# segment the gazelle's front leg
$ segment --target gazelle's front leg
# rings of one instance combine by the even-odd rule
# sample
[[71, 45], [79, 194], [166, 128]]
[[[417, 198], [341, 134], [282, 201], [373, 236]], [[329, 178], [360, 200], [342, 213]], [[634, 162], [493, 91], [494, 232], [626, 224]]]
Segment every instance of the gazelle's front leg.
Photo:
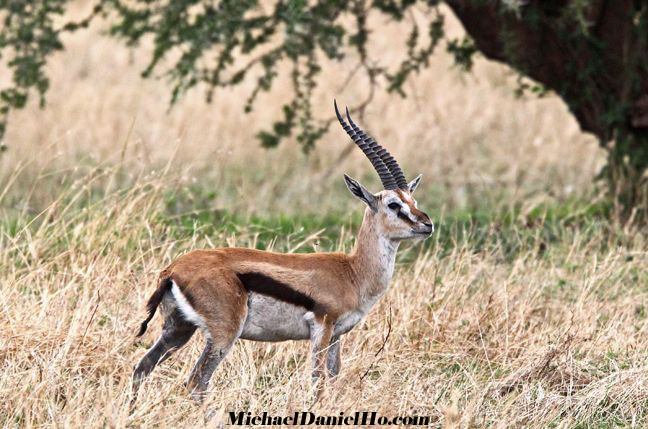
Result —
[[341, 347], [341, 339], [339, 335], [336, 335], [331, 338], [330, 344], [328, 350], [326, 363], [328, 375], [330, 377], [335, 377], [339, 372], [341, 365], [340, 349]]
[[333, 332], [334, 324], [330, 323], [326, 316], [313, 316], [307, 319], [310, 327], [310, 335], [312, 355], [312, 377], [315, 384], [324, 375], [327, 361], [328, 348], [330, 344]]

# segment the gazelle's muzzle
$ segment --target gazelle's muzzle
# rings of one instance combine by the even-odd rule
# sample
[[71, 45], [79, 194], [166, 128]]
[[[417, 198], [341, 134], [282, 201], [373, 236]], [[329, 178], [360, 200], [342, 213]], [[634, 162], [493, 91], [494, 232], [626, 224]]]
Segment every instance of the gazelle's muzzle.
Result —
[[413, 226], [413, 232], [424, 235], [431, 235], [434, 231], [434, 226], [429, 216], [424, 212], [414, 207], [410, 206], [411, 211], [417, 222]]
[[434, 225], [427, 215], [425, 215], [425, 220], [421, 220], [415, 224], [415, 226], [411, 230], [416, 233], [421, 235], [430, 236], [434, 231]]

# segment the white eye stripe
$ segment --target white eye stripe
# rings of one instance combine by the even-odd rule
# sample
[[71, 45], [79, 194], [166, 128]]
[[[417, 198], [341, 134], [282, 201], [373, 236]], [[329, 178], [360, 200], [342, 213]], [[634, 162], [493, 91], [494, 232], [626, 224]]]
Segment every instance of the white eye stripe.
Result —
[[[403, 201], [397, 200], [390, 200], [385, 202], [385, 205], [389, 207], [390, 205], [394, 204], [398, 204], [401, 211], [409, 212], [411, 211], [408, 204], [401, 202]], [[416, 207], [416, 202], [415, 205]]]
[[[405, 216], [412, 222], [417, 222], [417, 219], [413, 216], [412, 211], [408, 203], [403, 201], [399, 199], [389, 199], [384, 202], [385, 206], [390, 209], [391, 212], [396, 213], [400, 213], [400, 216]], [[417, 202], [412, 199], [412, 204], [417, 208]], [[398, 205], [398, 208], [393, 207], [394, 204]]]
[[405, 214], [410, 220], [411, 221], [415, 223], [417, 220], [413, 215], [409, 206], [410, 205], [404, 204], [401, 208], [401, 213]]

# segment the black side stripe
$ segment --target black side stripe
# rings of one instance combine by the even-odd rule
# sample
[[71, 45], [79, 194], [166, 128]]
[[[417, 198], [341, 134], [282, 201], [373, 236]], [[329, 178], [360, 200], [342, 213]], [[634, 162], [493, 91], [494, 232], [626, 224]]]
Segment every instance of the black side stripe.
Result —
[[309, 296], [292, 288], [288, 285], [259, 272], [250, 272], [246, 273], [237, 273], [237, 276], [244, 286], [246, 290], [269, 296], [288, 303], [306, 308], [309, 311], [313, 311], [318, 307], [315, 301]]

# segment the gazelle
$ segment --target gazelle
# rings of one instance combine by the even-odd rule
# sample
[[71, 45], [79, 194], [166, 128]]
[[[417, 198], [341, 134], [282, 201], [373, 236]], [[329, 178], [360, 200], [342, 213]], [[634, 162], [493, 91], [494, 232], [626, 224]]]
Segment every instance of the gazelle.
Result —
[[381, 179], [384, 189], [375, 195], [355, 180], [344, 174], [345, 182], [351, 193], [367, 205], [353, 251], [349, 254], [339, 253], [285, 254], [242, 248], [227, 248], [193, 251], [178, 258], [160, 273], [158, 287], [147, 302], [148, 315], [137, 336], [144, 334], [159, 305], [164, 318], [162, 335], [135, 367], [133, 383], [135, 391], [141, 379], [188, 341], [199, 327], [206, 335], [206, 345], [189, 378], [187, 386], [194, 396], [201, 398], [213, 373], [238, 338], [260, 341], [311, 340], [313, 376], [315, 380], [327, 373], [331, 376], [338, 374], [340, 367], [340, 337], [358, 324], [387, 289], [393, 275], [396, 253], [401, 240], [429, 237], [434, 229], [431, 219], [418, 208], [412, 195], [419, 183], [421, 175], [408, 183], [396, 160], [353, 122], [347, 109], [348, 125], [334, 104], [337, 118], [346, 132], [369, 159]]

